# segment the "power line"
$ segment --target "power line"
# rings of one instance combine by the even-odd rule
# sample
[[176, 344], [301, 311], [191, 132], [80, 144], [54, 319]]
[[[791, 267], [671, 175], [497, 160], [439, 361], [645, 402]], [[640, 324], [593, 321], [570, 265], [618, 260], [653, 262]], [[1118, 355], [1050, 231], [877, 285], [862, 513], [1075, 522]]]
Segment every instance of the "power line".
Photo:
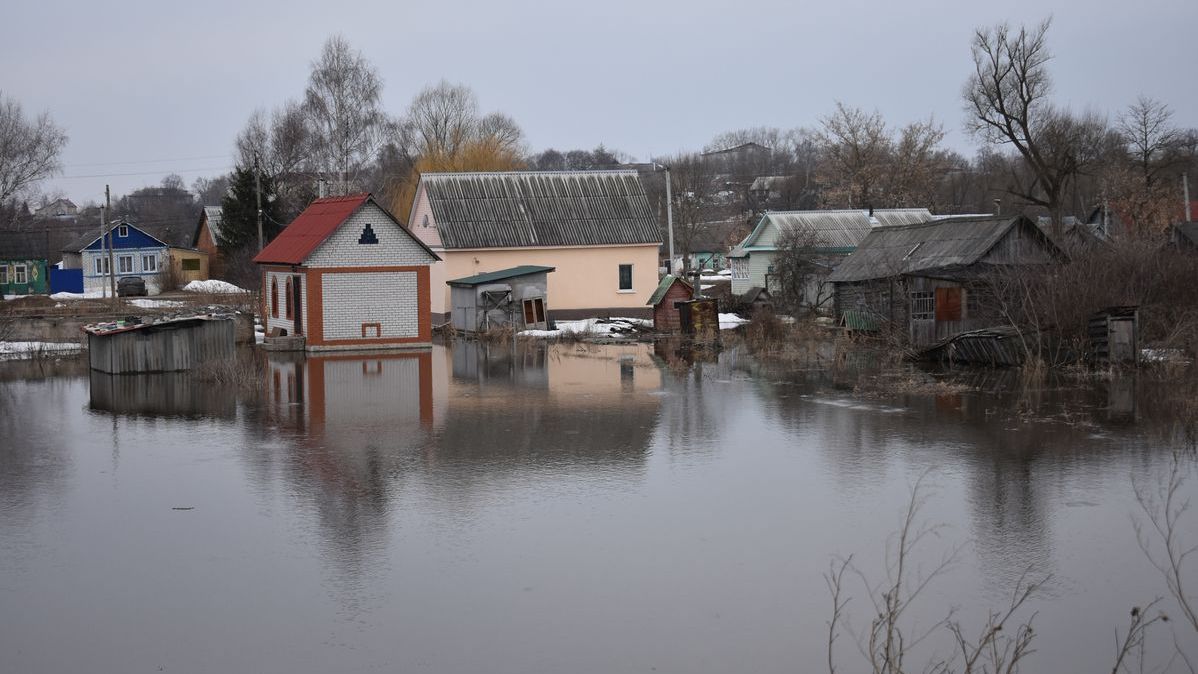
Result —
[[127, 177], [153, 175], [163, 175], [164, 171], [167, 173], [188, 173], [210, 171], [227, 171], [232, 170], [234, 166], [225, 165], [221, 166], [186, 169], [162, 169], [153, 171], [78, 175], [70, 175], [56, 176], [50, 180], [80, 179], [110, 177]]
[[163, 163], [181, 161], [195, 161], [202, 160], [227, 158], [227, 154], [215, 155], [172, 158], [107, 162], [66, 164], [65, 167], [72, 168], [137, 164]]

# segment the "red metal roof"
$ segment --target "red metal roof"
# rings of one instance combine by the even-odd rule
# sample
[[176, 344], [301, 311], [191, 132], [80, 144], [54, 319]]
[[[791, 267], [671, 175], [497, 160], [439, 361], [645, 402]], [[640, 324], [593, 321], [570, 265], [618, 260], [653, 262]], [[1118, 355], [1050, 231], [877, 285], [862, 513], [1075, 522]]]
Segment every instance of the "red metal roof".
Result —
[[366, 202], [372, 198], [367, 192], [349, 195], [323, 198], [314, 201], [290, 224], [253, 259], [257, 263], [299, 265], [344, 222]]

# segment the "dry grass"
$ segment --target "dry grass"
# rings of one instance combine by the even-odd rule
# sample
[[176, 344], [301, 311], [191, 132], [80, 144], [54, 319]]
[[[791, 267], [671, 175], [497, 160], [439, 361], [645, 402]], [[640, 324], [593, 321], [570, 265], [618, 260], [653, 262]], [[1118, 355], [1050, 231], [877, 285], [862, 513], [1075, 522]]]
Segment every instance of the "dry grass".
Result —
[[238, 349], [233, 359], [211, 361], [200, 365], [193, 373], [202, 382], [214, 384], [242, 391], [257, 391], [263, 387], [267, 368], [266, 353], [255, 349]]

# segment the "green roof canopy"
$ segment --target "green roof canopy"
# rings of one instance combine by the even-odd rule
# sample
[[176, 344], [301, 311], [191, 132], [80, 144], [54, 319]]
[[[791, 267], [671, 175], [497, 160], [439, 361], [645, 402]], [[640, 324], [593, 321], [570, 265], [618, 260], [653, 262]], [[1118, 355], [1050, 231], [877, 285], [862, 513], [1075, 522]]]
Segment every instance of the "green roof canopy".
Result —
[[531, 265], [523, 265], [510, 268], [447, 281], [452, 286], [469, 287], [491, 283], [521, 276], [555, 271], [555, 267]]

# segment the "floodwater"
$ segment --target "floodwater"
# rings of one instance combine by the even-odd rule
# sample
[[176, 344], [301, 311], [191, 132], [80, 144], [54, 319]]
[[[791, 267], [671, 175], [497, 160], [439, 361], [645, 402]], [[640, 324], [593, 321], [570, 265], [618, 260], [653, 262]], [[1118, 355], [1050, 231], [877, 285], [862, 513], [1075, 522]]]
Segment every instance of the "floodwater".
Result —
[[[849, 626], [837, 641], [841, 672], [867, 671], [853, 640], [866, 629], [872, 612], [863, 582], [884, 579], [884, 555], [917, 479], [926, 500], [917, 521], [937, 528], [912, 555], [920, 573], [955, 548], [956, 558], [911, 606], [909, 635], [932, 627], [951, 610], [971, 633], [989, 610], [1001, 607], [1023, 572], [1053, 578], [1034, 602], [1036, 638], [1023, 672], [1109, 671], [1130, 609], [1167, 592], [1164, 583], [1135, 543], [1133, 480], [1152, 485], [1170, 468], [1172, 436], [1141, 381], [1112, 379], [1021, 393], [1010, 373], [978, 373], [973, 392], [869, 400], [850, 394], [819, 373], [787, 374], [762, 367], [734, 349], [692, 366], [648, 345], [504, 348], [460, 345], [421, 353], [269, 359], [259, 393], [249, 394], [176, 375], [114, 377], [87, 372], [83, 363], [0, 363], [0, 672], [824, 672], [831, 602], [823, 578], [833, 557], [851, 555], [861, 574], [846, 579]], [[1194, 654], [1196, 636], [1175, 620], [1150, 636], [1149, 665], [1169, 662], [1173, 638]], [[951, 653], [941, 629], [908, 656], [908, 665]], [[1198, 543], [1198, 512], [1182, 532]]]

